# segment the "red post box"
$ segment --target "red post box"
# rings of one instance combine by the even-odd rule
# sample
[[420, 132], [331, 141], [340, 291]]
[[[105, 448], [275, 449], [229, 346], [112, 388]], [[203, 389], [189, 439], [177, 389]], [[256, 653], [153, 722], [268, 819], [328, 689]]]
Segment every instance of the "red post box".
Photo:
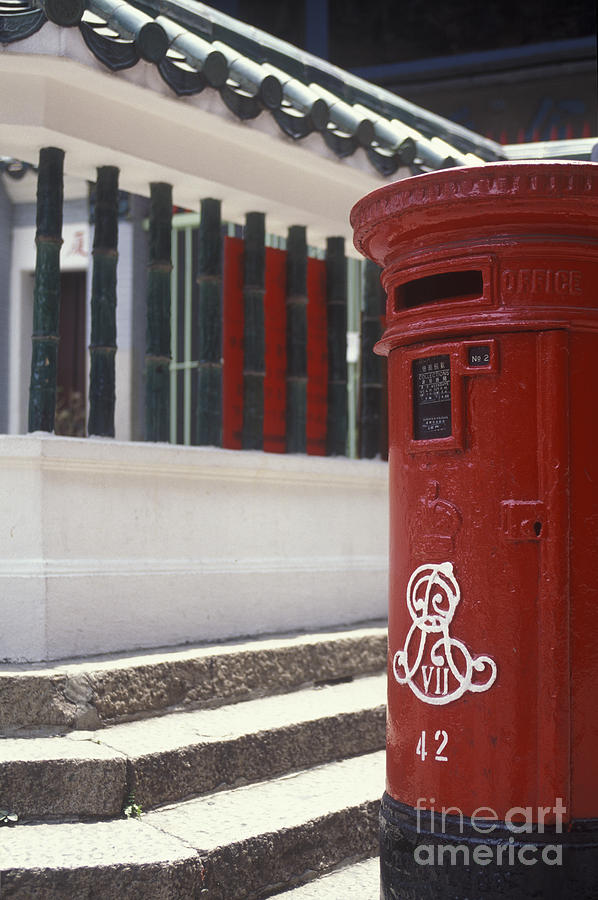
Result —
[[383, 267], [382, 280], [388, 296], [387, 329], [376, 350], [389, 356], [390, 576], [387, 784], [381, 810], [382, 897], [469, 900], [497, 898], [598, 898], [598, 255], [598, 164], [575, 162], [496, 163], [432, 173], [388, 185], [363, 198], [351, 211], [357, 249]]

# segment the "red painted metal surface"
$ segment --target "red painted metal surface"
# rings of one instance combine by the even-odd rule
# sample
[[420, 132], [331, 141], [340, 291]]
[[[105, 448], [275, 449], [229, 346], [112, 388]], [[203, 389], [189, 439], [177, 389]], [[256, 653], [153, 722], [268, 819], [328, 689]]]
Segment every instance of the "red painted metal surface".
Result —
[[356, 247], [384, 268], [383, 280], [388, 296], [387, 329], [377, 349], [389, 357], [390, 552], [388, 793], [402, 803], [503, 819], [517, 807], [532, 807], [532, 821], [554, 821], [559, 799], [567, 820], [598, 817], [596, 685], [598, 681], [598, 374], [598, 166], [592, 163], [497, 163], [480, 168], [446, 170], [388, 185], [361, 200], [352, 211]]

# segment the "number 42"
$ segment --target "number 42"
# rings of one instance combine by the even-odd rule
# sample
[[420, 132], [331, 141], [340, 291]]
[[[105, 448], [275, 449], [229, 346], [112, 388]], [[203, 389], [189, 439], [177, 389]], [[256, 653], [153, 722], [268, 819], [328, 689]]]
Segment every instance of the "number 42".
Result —
[[[443, 754], [448, 743], [448, 733], [444, 730], [437, 730], [435, 733], [434, 740], [439, 742], [436, 748], [436, 752], [434, 756], [434, 760], [444, 762], [448, 761], [448, 756]], [[426, 749], [426, 731], [422, 731], [416, 747], [416, 755], [420, 757], [423, 762], [427, 758], [428, 752]]]

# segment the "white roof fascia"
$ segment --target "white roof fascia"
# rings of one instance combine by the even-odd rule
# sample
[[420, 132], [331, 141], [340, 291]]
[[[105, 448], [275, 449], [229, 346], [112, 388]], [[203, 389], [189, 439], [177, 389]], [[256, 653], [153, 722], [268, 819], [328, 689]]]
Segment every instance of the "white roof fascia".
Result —
[[247, 210], [265, 211], [270, 232], [283, 231], [291, 224], [307, 225], [311, 243], [320, 244], [327, 235], [345, 236], [348, 252], [352, 252], [352, 233], [348, 220], [349, 209], [360, 197], [384, 183], [411, 174], [406, 167], [387, 180], [374, 171], [362, 149], [342, 161], [326, 146], [317, 132], [297, 143], [282, 133], [270, 115], [263, 114], [249, 124], [241, 121], [225, 108], [217, 92], [210, 90], [189, 97], [175, 98], [152, 64], [141, 61], [134, 67], [117, 73], [108, 72], [88, 49], [77, 29], [63, 29], [48, 22], [41, 31], [20, 42], [0, 46], [0, 71], [3, 87], [0, 97], [0, 145], [3, 154], [36, 163], [40, 147], [54, 145], [66, 150], [65, 173], [95, 182], [98, 165], [117, 165], [121, 171], [121, 189], [147, 196], [150, 181], [170, 181], [175, 204], [195, 210], [201, 197], [216, 196], [223, 200], [223, 215], [233, 221], [242, 221]]

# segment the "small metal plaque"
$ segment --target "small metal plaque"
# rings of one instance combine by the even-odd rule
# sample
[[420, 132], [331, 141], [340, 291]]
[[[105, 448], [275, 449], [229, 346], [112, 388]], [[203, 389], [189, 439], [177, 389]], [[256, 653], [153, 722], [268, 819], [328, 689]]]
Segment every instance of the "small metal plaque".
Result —
[[426, 440], [450, 437], [452, 433], [451, 408], [451, 375], [449, 354], [413, 360], [412, 367], [414, 414], [413, 434], [415, 440]]
[[472, 346], [468, 347], [468, 367], [482, 367], [490, 365], [491, 359], [491, 355], [490, 346], [486, 345], [482, 345], [478, 346]]

